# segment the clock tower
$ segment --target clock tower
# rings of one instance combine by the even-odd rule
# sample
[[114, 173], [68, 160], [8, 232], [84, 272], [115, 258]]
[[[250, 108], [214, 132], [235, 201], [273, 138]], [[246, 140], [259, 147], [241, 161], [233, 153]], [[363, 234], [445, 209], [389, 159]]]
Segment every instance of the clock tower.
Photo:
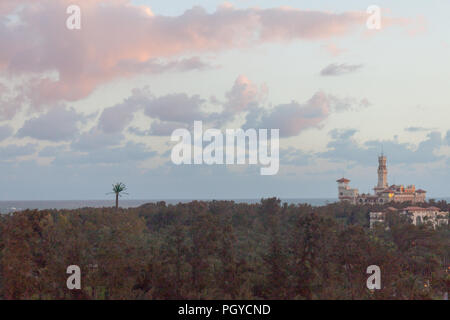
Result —
[[388, 188], [387, 175], [387, 166], [386, 164], [387, 160], [386, 156], [382, 153], [378, 158], [379, 165], [378, 168], [378, 183], [376, 187], [374, 189], [376, 194], [380, 192], [387, 188]]

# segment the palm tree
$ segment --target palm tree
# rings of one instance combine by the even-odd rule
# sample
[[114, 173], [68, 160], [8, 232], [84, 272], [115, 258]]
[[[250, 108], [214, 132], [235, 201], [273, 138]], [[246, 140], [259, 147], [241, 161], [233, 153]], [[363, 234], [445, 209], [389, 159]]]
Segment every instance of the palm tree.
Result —
[[121, 196], [123, 194], [128, 194], [124, 191], [128, 190], [125, 184], [121, 182], [117, 183], [112, 185], [112, 192], [108, 193], [111, 194], [115, 194], [116, 198], [116, 209], [118, 209], [118, 202], [119, 196]]

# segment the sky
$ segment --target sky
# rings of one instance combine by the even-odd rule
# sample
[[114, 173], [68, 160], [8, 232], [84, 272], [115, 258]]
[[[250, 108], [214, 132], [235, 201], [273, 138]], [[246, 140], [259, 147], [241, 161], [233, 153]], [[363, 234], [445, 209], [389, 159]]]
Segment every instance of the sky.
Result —
[[[328, 198], [337, 196], [336, 180], [344, 176], [362, 192], [371, 192], [377, 181], [377, 156], [383, 151], [388, 160], [388, 182], [394, 184], [413, 184], [428, 191], [428, 198], [450, 196], [450, 129], [448, 123], [450, 112], [448, 81], [450, 74], [449, 2], [408, 0], [390, 1], [264, 1], [242, 0], [233, 1], [63, 0], [1, 0], [0, 8], [0, 200], [50, 200], [105, 199], [112, 183], [122, 181], [128, 186], [128, 199], [231, 199], [271, 197], [292, 198]], [[205, 127], [225, 130], [231, 128], [280, 129], [280, 168], [276, 175], [260, 176], [260, 165], [175, 165], [171, 160], [171, 133], [178, 128], [192, 129], [194, 121], [202, 121]], [[368, 9], [372, 4], [381, 8], [381, 29], [367, 29]], [[80, 6], [81, 28], [73, 30], [66, 27], [69, 5]]]

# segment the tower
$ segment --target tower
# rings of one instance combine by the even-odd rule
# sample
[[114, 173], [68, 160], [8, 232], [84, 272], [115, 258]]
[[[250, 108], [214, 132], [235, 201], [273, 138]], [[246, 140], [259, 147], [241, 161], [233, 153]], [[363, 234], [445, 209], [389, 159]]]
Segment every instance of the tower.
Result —
[[338, 196], [339, 200], [344, 201], [348, 201], [354, 204], [356, 203], [356, 198], [358, 195], [358, 189], [350, 188], [349, 183], [351, 181], [345, 178], [340, 178], [342, 179], [337, 180], [338, 186]]
[[387, 176], [387, 169], [386, 162], [387, 160], [386, 155], [385, 157], [383, 153], [378, 157], [379, 164], [378, 171], [378, 183], [376, 189], [381, 190], [385, 189], [388, 187]]

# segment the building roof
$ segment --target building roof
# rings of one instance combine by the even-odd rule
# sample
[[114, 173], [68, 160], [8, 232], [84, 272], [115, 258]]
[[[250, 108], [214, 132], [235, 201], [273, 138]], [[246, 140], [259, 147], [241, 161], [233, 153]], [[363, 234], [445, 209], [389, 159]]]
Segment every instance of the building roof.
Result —
[[342, 178], [338, 180], [335, 182], [342, 183], [347, 183], [351, 181], [345, 178]]
[[402, 210], [409, 211], [423, 211], [427, 209], [425, 208], [414, 206], [407, 206], [409, 207], [406, 207]]
[[426, 193], [426, 191], [422, 189], [419, 189], [415, 191], [418, 193]]
[[433, 206], [426, 208], [419, 207], [415, 206], [410, 206], [403, 209], [405, 211], [439, 211], [442, 209]]

